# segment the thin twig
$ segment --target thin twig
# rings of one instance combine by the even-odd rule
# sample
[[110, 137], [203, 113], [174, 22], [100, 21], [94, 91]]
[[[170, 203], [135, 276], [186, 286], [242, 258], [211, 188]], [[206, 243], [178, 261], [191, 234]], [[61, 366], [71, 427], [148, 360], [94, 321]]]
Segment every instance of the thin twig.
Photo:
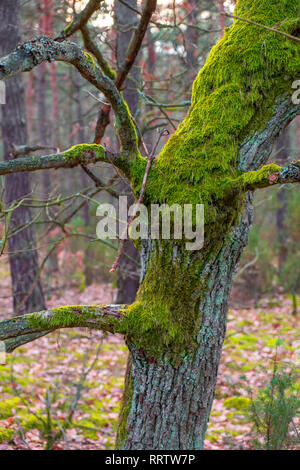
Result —
[[143, 181], [139, 198], [135, 207], [134, 212], [129, 221], [123, 233], [122, 233], [120, 245], [116, 259], [110, 271], [111, 273], [115, 272], [118, 266], [123, 252], [126, 239], [126, 234], [130, 227], [130, 226], [135, 219], [139, 210], [139, 207], [142, 203], [144, 196], [149, 172], [151, 168], [152, 163], [155, 158], [155, 154], [159, 143], [162, 136], [170, 134], [166, 129], [165, 129], [160, 132], [159, 137], [151, 153], [147, 157], [147, 163], [144, 175]]

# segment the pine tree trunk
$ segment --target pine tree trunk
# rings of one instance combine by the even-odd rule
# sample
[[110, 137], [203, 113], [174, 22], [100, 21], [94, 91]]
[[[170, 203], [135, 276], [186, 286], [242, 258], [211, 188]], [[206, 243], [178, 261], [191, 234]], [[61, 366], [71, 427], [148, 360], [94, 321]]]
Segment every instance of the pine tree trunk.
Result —
[[[41, 310], [45, 308], [43, 293], [40, 281], [35, 282], [38, 278], [38, 256], [33, 227], [29, 225], [8, 239], [9, 256], [12, 284], [14, 308], [15, 313], [19, 314], [31, 311]], [[26, 125], [25, 96], [22, 76], [20, 75], [8, 80], [6, 84], [6, 103], [2, 108], [2, 119], [1, 124], [2, 130], [4, 159], [10, 159], [13, 146], [26, 145]], [[3, 0], [0, 5], [1, 26], [0, 31], [0, 52], [3, 56], [20, 42], [19, 29], [19, 1]], [[6, 176], [5, 180], [6, 194], [6, 204], [9, 205], [14, 201], [30, 196], [30, 175], [26, 173], [17, 173]], [[25, 226], [33, 220], [33, 214], [29, 207], [21, 206], [14, 211], [10, 223], [10, 230], [13, 231]]]
[[[145, 355], [143, 349], [128, 343], [130, 351], [130, 368], [128, 369], [117, 441], [117, 448], [131, 450], [182, 450], [186, 449], [193, 450], [202, 449], [216, 387], [218, 369], [226, 330], [226, 321], [229, 297], [233, 274], [242, 252], [248, 241], [248, 235], [253, 216], [252, 203], [252, 195], [248, 194], [246, 208], [240, 221], [230, 234], [223, 234], [222, 247], [214, 257], [207, 260], [203, 265], [202, 271], [198, 273], [199, 260], [197, 255], [191, 254], [188, 260], [184, 254], [179, 271], [182, 275], [182, 279], [176, 279], [175, 284], [182, 285], [186, 280], [190, 281], [194, 288], [182, 294], [190, 312], [201, 312], [202, 316], [193, 352], [179, 359], [177, 355], [171, 356], [163, 354], [159, 361]], [[169, 286], [173, 284], [172, 274], [178, 273], [178, 260], [180, 256], [177, 250], [166, 250], [166, 246], [152, 244], [144, 249], [143, 256], [144, 261], [151, 257], [151, 263], [159, 264], [161, 260], [161, 251], [172, 253], [165, 271], [159, 280], [160, 287], [154, 283], [152, 292], [150, 278], [146, 273], [147, 292], [146, 296], [150, 295], [160, 303], [160, 289], [168, 290], [170, 295], [174, 295], [177, 289]], [[205, 278], [205, 287], [199, 287], [199, 283], [192, 284], [196, 272], [200, 280]], [[172, 297], [170, 303], [171, 309], [177, 302], [179, 312], [182, 304]], [[143, 300], [143, 283], [137, 300]], [[192, 341], [192, 334], [185, 339]], [[189, 321], [182, 317], [182, 323]], [[144, 265], [144, 270], [152, 268]]]

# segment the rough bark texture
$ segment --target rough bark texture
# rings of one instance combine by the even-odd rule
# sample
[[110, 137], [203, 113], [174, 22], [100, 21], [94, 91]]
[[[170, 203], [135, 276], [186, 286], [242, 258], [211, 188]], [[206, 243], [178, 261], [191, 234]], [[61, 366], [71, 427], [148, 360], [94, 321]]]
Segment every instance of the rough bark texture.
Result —
[[[277, 179], [289, 172], [299, 175], [298, 168], [283, 171], [276, 165], [259, 170], [268, 160], [275, 140], [285, 127], [299, 112], [299, 106], [293, 106], [291, 100], [291, 84], [299, 67], [299, 51], [294, 45], [295, 68], [287, 79], [275, 73], [267, 55], [263, 56], [258, 52], [262, 43], [267, 40], [260, 31], [247, 29], [236, 22], [213, 50], [207, 63], [194, 84], [191, 108], [186, 119], [170, 139], [157, 160], [149, 176], [146, 194], [151, 202], [204, 202], [206, 211], [205, 222], [205, 245], [199, 253], [189, 254], [174, 242], [156, 242], [144, 247], [142, 259], [147, 268], [135, 303], [131, 308], [132, 319], [127, 337], [132, 368], [128, 374], [118, 434], [118, 446], [123, 449], [201, 449], [214, 396], [219, 362], [225, 333], [229, 294], [234, 271], [247, 240], [252, 218], [252, 203], [247, 188], [252, 189], [272, 184], [274, 173], [278, 169]], [[287, 2], [278, 9], [280, 2], [268, 2], [267, 6], [257, 2], [238, 2], [237, 13], [242, 8], [259, 21], [271, 26], [297, 10], [292, 2]], [[269, 36], [267, 42], [274, 61], [279, 70], [284, 43]], [[261, 97], [255, 105], [248, 93]], [[193, 192], [195, 181], [199, 181], [198, 194]], [[234, 182], [235, 178], [241, 182], [240, 191]], [[248, 49], [238, 49], [244, 42], [248, 45]], [[297, 29], [294, 22], [289, 32]], [[237, 110], [240, 118], [235, 122]]]
[[139, 350], [131, 348], [132, 373], [132, 403], [127, 423], [127, 436], [122, 448], [139, 450], [146, 449], [161, 449], [165, 450], [178, 449], [202, 449], [215, 391], [218, 370], [226, 328], [226, 320], [229, 294], [234, 271], [243, 249], [247, 244], [249, 228], [252, 221], [252, 196], [249, 195], [246, 209], [241, 221], [233, 231], [231, 241], [226, 242], [216, 258], [205, 265], [203, 272], [198, 276], [207, 276], [208, 288], [198, 310], [202, 312], [202, 324], [197, 337], [198, 348], [193, 355], [185, 357], [182, 363], [176, 368], [168, 360], [150, 363]]
[[[29, 226], [18, 233], [10, 237], [8, 241], [9, 256], [14, 304], [14, 311], [20, 314], [45, 308], [44, 298], [40, 281], [38, 281], [21, 308], [19, 306], [30, 290], [38, 274], [38, 256], [36, 248], [33, 226]], [[25, 99], [22, 75], [10, 79], [6, 85], [6, 105], [2, 106], [2, 119], [1, 123], [2, 131], [4, 159], [9, 161], [14, 145], [26, 145]], [[19, 31], [19, 1], [12, 2], [8, 0], [3, 0], [0, 5], [0, 14], [2, 27], [0, 29], [0, 54], [4, 55], [20, 42]], [[6, 202], [9, 206], [13, 201], [18, 201], [30, 195], [30, 176], [26, 173], [19, 173], [6, 176], [5, 182], [6, 192]], [[32, 219], [32, 214], [30, 208], [22, 206], [14, 211], [10, 223], [10, 230], [13, 231], [30, 223]]]

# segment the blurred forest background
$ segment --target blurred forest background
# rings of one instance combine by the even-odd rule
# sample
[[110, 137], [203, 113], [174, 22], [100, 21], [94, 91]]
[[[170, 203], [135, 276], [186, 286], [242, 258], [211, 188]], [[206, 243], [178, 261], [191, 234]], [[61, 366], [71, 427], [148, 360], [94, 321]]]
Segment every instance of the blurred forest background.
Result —
[[[81, 167], [65, 170], [38, 171], [26, 175], [26, 182], [11, 175], [0, 180], [1, 207], [0, 222], [0, 317], [42, 309], [46, 306], [83, 303], [131, 303], [138, 287], [140, 262], [138, 253], [128, 241], [116, 274], [109, 271], [118, 250], [118, 241], [96, 239], [96, 209], [100, 202], [117, 202], [117, 194], [127, 194], [130, 200], [130, 188], [121, 176], [103, 163], [97, 163], [88, 174]], [[162, 131], [167, 130], [158, 145], [162, 146], [184, 117], [189, 107], [193, 80], [203, 65], [212, 47], [222, 35], [225, 27], [230, 26], [232, 19], [221, 14], [233, 12], [234, 1], [212, 0], [190, 0], [180, 1], [160, 0], [158, 9], [148, 30], [139, 55], [123, 87], [123, 92], [140, 131], [141, 152], [145, 154], [144, 144], [150, 150], [155, 146]], [[255, 220], [249, 243], [238, 268], [231, 297], [231, 307], [238, 316], [231, 319], [243, 323], [238, 327], [244, 336], [255, 338], [255, 322], [261, 313], [253, 311], [267, 305], [274, 314], [270, 320], [273, 324], [289, 322], [286, 332], [292, 331], [295, 324], [300, 293], [300, 188], [295, 184], [268, 188], [255, 194]], [[22, 74], [21, 81], [12, 93], [16, 100], [24, 100], [23, 115], [10, 110], [10, 118], [1, 118], [2, 138], [0, 145], [1, 159], [16, 158], [21, 155], [44, 155], [64, 150], [78, 143], [93, 143], [100, 109], [106, 101], [75, 69], [62, 63], [44, 63], [28, 74]], [[85, 41], [92, 36], [110, 67], [117, 71], [125, 56], [132, 32], [138, 21], [141, 3], [134, 0], [103, 2], [99, 13], [94, 15], [85, 36]], [[11, 48], [0, 53], [4, 55], [15, 47], [14, 40], [24, 41], [43, 34], [55, 37], [71, 20], [75, 11], [80, 12], [88, 1], [56, 0], [20, 0], [20, 23], [1, 27], [1, 40], [6, 36]], [[103, 426], [116, 418], [125, 358], [124, 346], [112, 340], [105, 348], [114, 350], [114, 360], [108, 354], [101, 367], [115, 369], [117, 375], [111, 383], [105, 375], [104, 398], [94, 397], [92, 392], [85, 392], [81, 413], [81, 429], [86, 428], [85, 438], [92, 439], [95, 432], [101, 449], [112, 445], [113, 427], [103, 431]], [[15, 365], [16, 378], [12, 379], [10, 364], [3, 368], [2, 392], [16, 402], [8, 406], [9, 412], [2, 415], [9, 420], [15, 405], [21, 406], [24, 416], [14, 428], [19, 430], [19, 439], [8, 445], [24, 447], [26, 440], [20, 429], [41, 429], [38, 419], [35, 425], [28, 424], [27, 405], [22, 402], [17, 392], [21, 387], [31, 396], [34, 388], [29, 370], [34, 367], [30, 360], [40, 358], [43, 363], [57, 339], [57, 335], [22, 349], [23, 355]], [[91, 361], [99, 338], [95, 338], [93, 349], [86, 358], [84, 335], [80, 342], [70, 334], [68, 342], [74, 341], [75, 356], [71, 357], [62, 349], [59, 356], [69, 374], [61, 391], [46, 372], [34, 371], [39, 380], [35, 386], [35, 411], [45, 402], [46, 412], [52, 402], [56, 414], [67, 412], [62, 396], [68, 396], [67, 387], [82, 380], [73, 378], [70, 363], [75, 369], [86, 360], [85, 364]], [[284, 131], [270, 160], [284, 166], [299, 157], [300, 139], [300, 117]], [[229, 440], [246, 431], [242, 426], [228, 436], [226, 432], [221, 446], [217, 437], [206, 440], [207, 448], [237, 447], [240, 443]], [[231, 379], [221, 374], [220, 399], [234, 397], [238, 382], [232, 371]], [[102, 141], [110, 150], [117, 150], [118, 145], [113, 130], [114, 120], [112, 115]], [[94, 422], [89, 413], [90, 400], [103, 410], [103, 422]], [[23, 137], [9, 136], [9, 127], [14, 119], [22, 126]], [[271, 349], [260, 356], [262, 362], [273, 356], [275, 344], [269, 336], [263, 346]], [[70, 39], [85, 47], [83, 36], [79, 31]], [[41, 437], [30, 436], [31, 447], [41, 447]], [[253, 343], [244, 339], [246, 356], [253, 353]], [[262, 379], [264, 371], [253, 377], [253, 386]], [[218, 422], [218, 408], [228, 409], [216, 401], [215, 417]], [[251, 333], [242, 331], [248, 323]], [[217, 424], [214, 436], [222, 432]], [[74, 443], [83, 442], [76, 434]], [[227, 344], [230, 351], [238, 344]], [[43, 346], [43, 354], [37, 347], [38, 343]], [[27, 368], [27, 382], [22, 375]], [[6, 421], [3, 430], [11, 429]], [[15, 433], [3, 434], [7, 439]], [[55, 439], [47, 446], [53, 448]], [[88, 340], [86, 348], [92, 348]]]

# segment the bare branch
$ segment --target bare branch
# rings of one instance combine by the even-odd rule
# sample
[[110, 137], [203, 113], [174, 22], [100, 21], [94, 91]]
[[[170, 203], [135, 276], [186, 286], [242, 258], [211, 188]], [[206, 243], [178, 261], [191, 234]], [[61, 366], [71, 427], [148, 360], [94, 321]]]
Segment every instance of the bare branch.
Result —
[[12, 352], [15, 348], [61, 328], [84, 327], [101, 330], [105, 332], [116, 333], [122, 333], [120, 324], [122, 312], [126, 307], [123, 305], [107, 305], [105, 306], [77, 306], [59, 307], [17, 317], [0, 322], [0, 340], [5, 342], [6, 348], [6, 352]]

